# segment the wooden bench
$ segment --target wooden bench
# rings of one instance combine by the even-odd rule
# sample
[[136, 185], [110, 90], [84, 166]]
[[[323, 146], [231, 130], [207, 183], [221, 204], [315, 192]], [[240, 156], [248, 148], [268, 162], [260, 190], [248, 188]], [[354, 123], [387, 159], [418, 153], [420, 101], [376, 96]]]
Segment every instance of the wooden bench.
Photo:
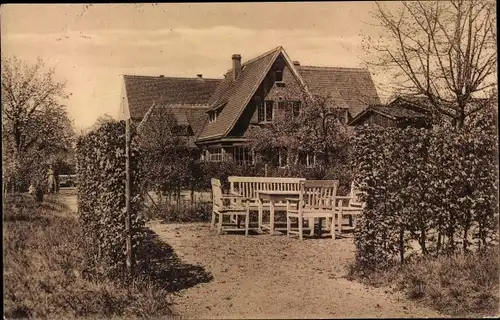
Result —
[[[258, 191], [284, 191], [297, 192], [297, 197], [300, 190], [300, 182], [307, 180], [303, 178], [289, 178], [267, 177], [253, 177], [229, 176], [228, 181], [230, 185], [229, 193], [233, 195], [241, 196], [247, 199], [250, 199], [249, 204], [250, 210], [254, 211], [259, 210], [259, 228], [262, 227], [262, 210], [270, 210], [270, 201], [264, 202], [259, 201]], [[286, 200], [274, 203], [274, 211], [279, 211], [286, 212]], [[233, 217], [234, 220], [237, 217]]]

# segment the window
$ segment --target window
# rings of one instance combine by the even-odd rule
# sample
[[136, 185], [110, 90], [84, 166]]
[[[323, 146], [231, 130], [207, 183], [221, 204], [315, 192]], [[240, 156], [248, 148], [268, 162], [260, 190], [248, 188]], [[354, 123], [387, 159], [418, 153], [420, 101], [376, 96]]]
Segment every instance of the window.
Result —
[[209, 161], [214, 162], [221, 162], [223, 159], [222, 152], [222, 148], [220, 147], [211, 147], [209, 151]]
[[259, 105], [258, 114], [258, 121], [261, 122], [271, 122], [273, 119], [274, 112], [273, 111], [274, 101], [265, 101]]
[[209, 112], [209, 122], [211, 123], [215, 122], [220, 112], [219, 110], [217, 110]]
[[299, 163], [308, 167], [311, 167], [315, 165], [316, 163], [316, 155], [311, 153], [299, 153]]
[[278, 82], [282, 82], [283, 80], [283, 70], [276, 70], [275, 73], [275, 81]]
[[234, 160], [239, 163], [244, 163], [248, 164], [253, 163], [253, 159], [252, 154], [249, 149], [248, 147], [239, 146], [235, 146], [237, 147], [234, 147]]
[[292, 110], [292, 114], [294, 118], [298, 117], [300, 113], [300, 101], [294, 101], [293, 103]]
[[284, 167], [286, 167], [288, 164], [288, 150], [284, 148], [278, 148], [274, 154], [274, 155], [272, 158], [271, 162], [273, 166]]
[[279, 166], [281, 167], [285, 167], [288, 163], [288, 151], [285, 149], [280, 149], [279, 152]]
[[287, 117], [294, 118], [298, 117], [300, 112], [300, 101], [282, 101], [278, 102], [278, 108], [279, 112], [283, 114]]
[[187, 136], [191, 134], [191, 130], [189, 126], [183, 125], [177, 125], [173, 127], [171, 133], [177, 136]]
[[348, 113], [347, 109], [342, 110], [339, 114], [339, 121], [340, 123], [345, 125], [346, 123], [347, 125], [348, 119]]

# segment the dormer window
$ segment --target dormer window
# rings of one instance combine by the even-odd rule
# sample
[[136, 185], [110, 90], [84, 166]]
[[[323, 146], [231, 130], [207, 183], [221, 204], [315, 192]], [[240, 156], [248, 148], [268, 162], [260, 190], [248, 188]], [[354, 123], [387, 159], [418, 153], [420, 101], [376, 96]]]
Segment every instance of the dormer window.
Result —
[[214, 123], [217, 119], [218, 116], [220, 112], [219, 110], [217, 110], [209, 112], [209, 121], [210, 123]]
[[282, 82], [283, 80], [283, 70], [276, 70], [275, 73], [275, 81], [278, 82]]

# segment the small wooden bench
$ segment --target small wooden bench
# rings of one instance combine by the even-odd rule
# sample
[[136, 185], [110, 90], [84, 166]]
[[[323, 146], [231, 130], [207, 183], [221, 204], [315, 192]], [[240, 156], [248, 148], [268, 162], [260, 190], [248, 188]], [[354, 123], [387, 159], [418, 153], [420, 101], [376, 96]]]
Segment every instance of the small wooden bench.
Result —
[[[289, 178], [267, 177], [253, 177], [229, 176], [228, 181], [230, 185], [229, 194], [240, 196], [250, 200], [249, 202], [250, 210], [254, 211], [259, 210], [259, 228], [262, 227], [262, 209], [270, 210], [270, 202], [260, 202], [259, 200], [258, 191], [293, 191], [300, 192], [300, 182], [307, 180], [304, 178]], [[274, 204], [274, 211], [279, 211], [286, 212], [286, 201], [281, 201]]]

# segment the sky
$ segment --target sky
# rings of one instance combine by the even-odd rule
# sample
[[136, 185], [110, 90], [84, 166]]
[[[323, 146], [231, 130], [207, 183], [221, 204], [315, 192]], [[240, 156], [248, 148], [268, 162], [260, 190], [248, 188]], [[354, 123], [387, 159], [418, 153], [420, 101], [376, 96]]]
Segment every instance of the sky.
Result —
[[[370, 13], [376, 5], [372, 2], [348, 2], [269, 3], [187, 3], [153, 4], [66, 4], [20, 5], [10, 4], [1, 6], [1, 45], [2, 57], [14, 56], [33, 65], [40, 56], [48, 66], [55, 66], [57, 80], [67, 82], [67, 92], [72, 93], [66, 104], [77, 129], [90, 127], [98, 117], [106, 114], [117, 118], [124, 74], [194, 77], [202, 73], [204, 78], [221, 78], [224, 72], [231, 68], [231, 56], [235, 53], [241, 54], [243, 62], [281, 45], [286, 51], [292, 60], [298, 60], [303, 65], [350, 67], [364, 67], [364, 53], [362, 49], [362, 37], [374, 33], [373, 22]], [[382, 75], [371, 75], [379, 89], [383, 88], [384, 80]], [[388, 93], [378, 90], [382, 99]]]

